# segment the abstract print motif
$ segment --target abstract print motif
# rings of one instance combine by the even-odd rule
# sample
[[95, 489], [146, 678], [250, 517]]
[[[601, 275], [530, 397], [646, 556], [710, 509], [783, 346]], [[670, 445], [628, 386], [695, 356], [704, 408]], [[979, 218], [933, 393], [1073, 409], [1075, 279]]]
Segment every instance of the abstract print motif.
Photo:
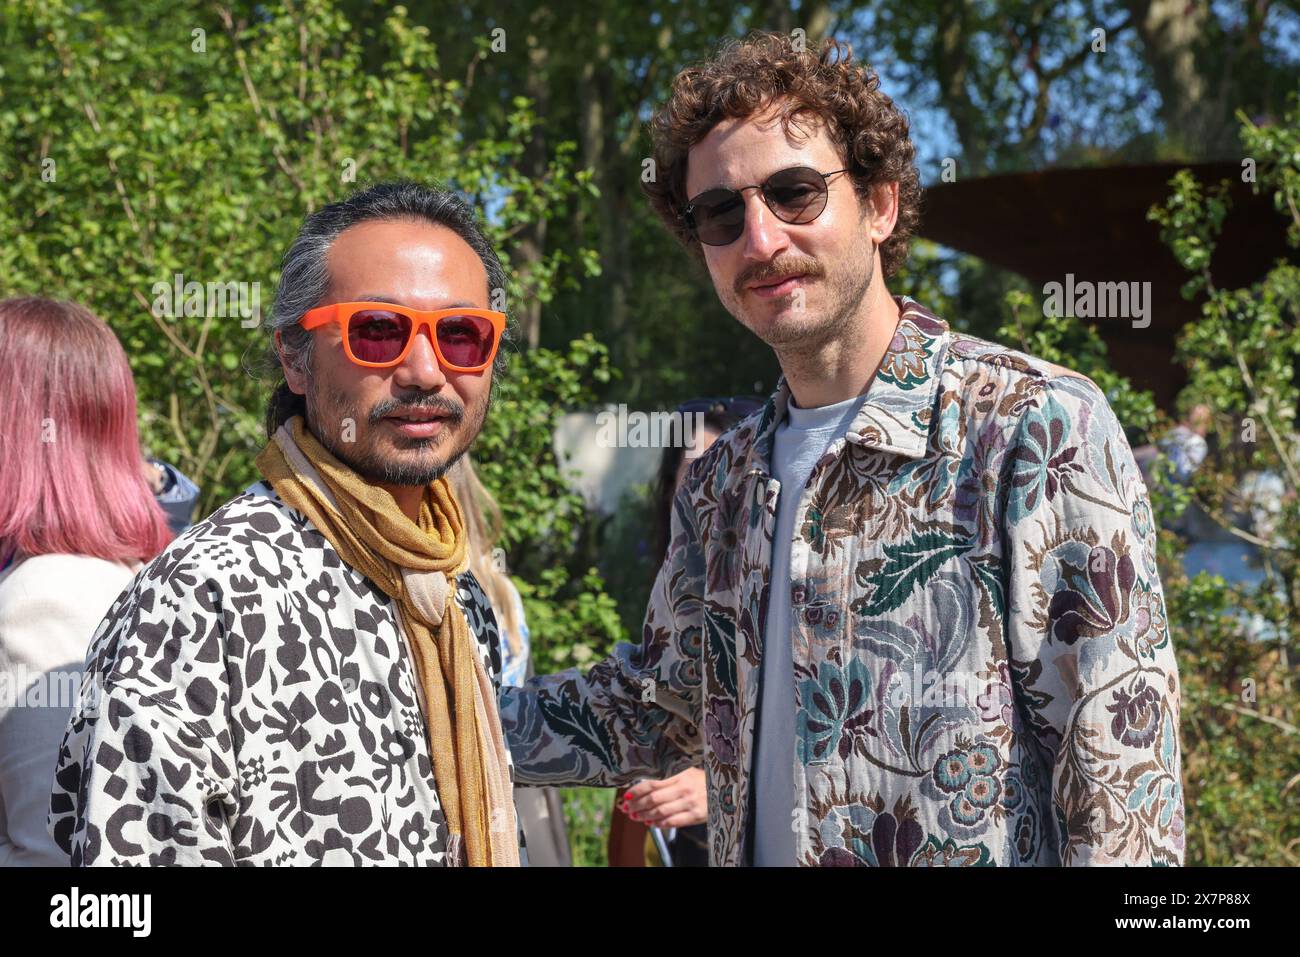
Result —
[[[50, 830], [75, 865], [150, 864], [327, 865], [344, 864], [440, 865], [446, 862], [447, 825], [438, 801], [414, 669], [388, 597], [344, 563], [321, 534], [260, 482], [185, 533], [135, 579], [102, 621], [90, 649], [82, 695], [60, 750], [50, 813]], [[501, 661], [495, 618], [480, 585], [466, 572], [457, 580], [456, 601], [466, 614], [478, 653], [496, 683]]]

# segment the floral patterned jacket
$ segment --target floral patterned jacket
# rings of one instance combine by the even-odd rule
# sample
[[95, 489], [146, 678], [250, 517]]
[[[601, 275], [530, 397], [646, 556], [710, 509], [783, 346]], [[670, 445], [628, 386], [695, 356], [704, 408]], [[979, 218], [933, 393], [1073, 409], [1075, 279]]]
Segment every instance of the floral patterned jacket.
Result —
[[[1184, 856], [1184, 813], [1180, 773], [1179, 682], [1155, 560], [1155, 533], [1148, 495], [1118, 421], [1097, 386], [1080, 374], [959, 333], [914, 301], [902, 297], [897, 331], [857, 419], [817, 464], [801, 497], [791, 560], [791, 588], [797, 727], [793, 826], [802, 865], [1178, 865]], [[673, 505], [671, 549], [654, 585], [640, 645], [625, 644], [583, 676], [574, 669], [501, 691], [502, 719], [520, 782], [616, 785], [701, 764], [707, 772], [711, 863], [750, 864], [753, 841], [750, 787], [778, 486], [771, 476], [772, 442], [790, 396], [784, 380], [764, 408], [727, 433], [693, 464]]]

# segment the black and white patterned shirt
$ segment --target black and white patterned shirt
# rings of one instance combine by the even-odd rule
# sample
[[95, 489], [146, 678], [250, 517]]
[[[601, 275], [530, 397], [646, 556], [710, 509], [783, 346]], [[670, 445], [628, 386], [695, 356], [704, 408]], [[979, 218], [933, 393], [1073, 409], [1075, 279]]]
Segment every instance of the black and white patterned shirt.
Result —
[[[444, 864], [448, 830], [436, 790], [414, 663], [397, 624], [395, 604], [369, 580], [345, 563], [323, 535], [261, 482], [191, 528], [138, 574], [98, 627], [87, 657], [85, 682], [58, 756], [49, 820], [50, 832], [76, 865], [165, 864]], [[495, 616], [483, 591], [468, 571], [459, 577], [455, 594], [495, 688], [499, 686], [501, 665]]]

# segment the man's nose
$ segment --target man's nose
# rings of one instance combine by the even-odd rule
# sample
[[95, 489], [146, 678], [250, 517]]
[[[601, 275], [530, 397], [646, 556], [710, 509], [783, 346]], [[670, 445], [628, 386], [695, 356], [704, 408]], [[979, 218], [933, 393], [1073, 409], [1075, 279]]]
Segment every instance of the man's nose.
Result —
[[432, 392], [439, 390], [447, 381], [446, 373], [439, 362], [431, 337], [431, 331], [427, 325], [420, 328], [405, 360], [394, 369], [393, 378], [396, 385], [415, 391]]
[[783, 223], [771, 211], [766, 204], [759, 190], [755, 190], [746, 197], [746, 211], [745, 230], [743, 234], [743, 254], [746, 259], [758, 262], [769, 262], [789, 244]]

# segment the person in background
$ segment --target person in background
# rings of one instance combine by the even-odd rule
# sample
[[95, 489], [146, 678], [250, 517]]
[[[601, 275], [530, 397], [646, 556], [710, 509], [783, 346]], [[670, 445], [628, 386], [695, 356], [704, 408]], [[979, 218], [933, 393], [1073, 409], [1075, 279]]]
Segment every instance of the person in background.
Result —
[[[707, 866], [707, 791], [704, 770], [696, 767], [661, 780], [645, 780], [616, 793], [608, 847], [610, 866], [645, 866], [649, 840], [660, 863], [670, 866]], [[656, 537], [653, 567], [657, 570], [666, 556], [669, 547], [672, 504], [688, 465], [708, 448], [723, 433], [763, 405], [763, 400], [756, 397], [693, 399], [677, 407], [678, 414], [702, 416], [703, 428], [696, 428], [692, 455], [688, 458], [683, 447], [670, 445], [664, 448], [654, 487]]]
[[45, 830], [58, 746], [80, 687], [84, 656], [101, 619], [144, 561], [150, 560], [173, 539], [164, 511], [149, 489], [138, 438], [135, 388], [126, 355], [108, 325], [80, 305], [33, 297], [0, 300], [0, 409], [0, 571], [0, 866], [67, 865], [70, 859]]
[[[470, 457], [466, 455], [453, 466], [448, 475], [455, 497], [463, 512], [468, 540], [470, 569], [488, 597], [496, 615], [501, 636], [501, 684], [518, 687], [532, 674], [529, 631], [520, 594], [506, 570], [503, 550], [498, 548], [502, 530], [501, 508], [479, 478]], [[531, 866], [572, 866], [572, 861], [564, 821], [562, 800], [558, 788], [521, 788], [515, 792], [515, 805], [524, 835], [526, 863]]]
[[165, 513], [173, 535], [179, 535], [190, 526], [195, 505], [201, 493], [201, 488], [174, 466], [152, 457], [147, 457], [144, 462], [145, 477], [159, 504]]

